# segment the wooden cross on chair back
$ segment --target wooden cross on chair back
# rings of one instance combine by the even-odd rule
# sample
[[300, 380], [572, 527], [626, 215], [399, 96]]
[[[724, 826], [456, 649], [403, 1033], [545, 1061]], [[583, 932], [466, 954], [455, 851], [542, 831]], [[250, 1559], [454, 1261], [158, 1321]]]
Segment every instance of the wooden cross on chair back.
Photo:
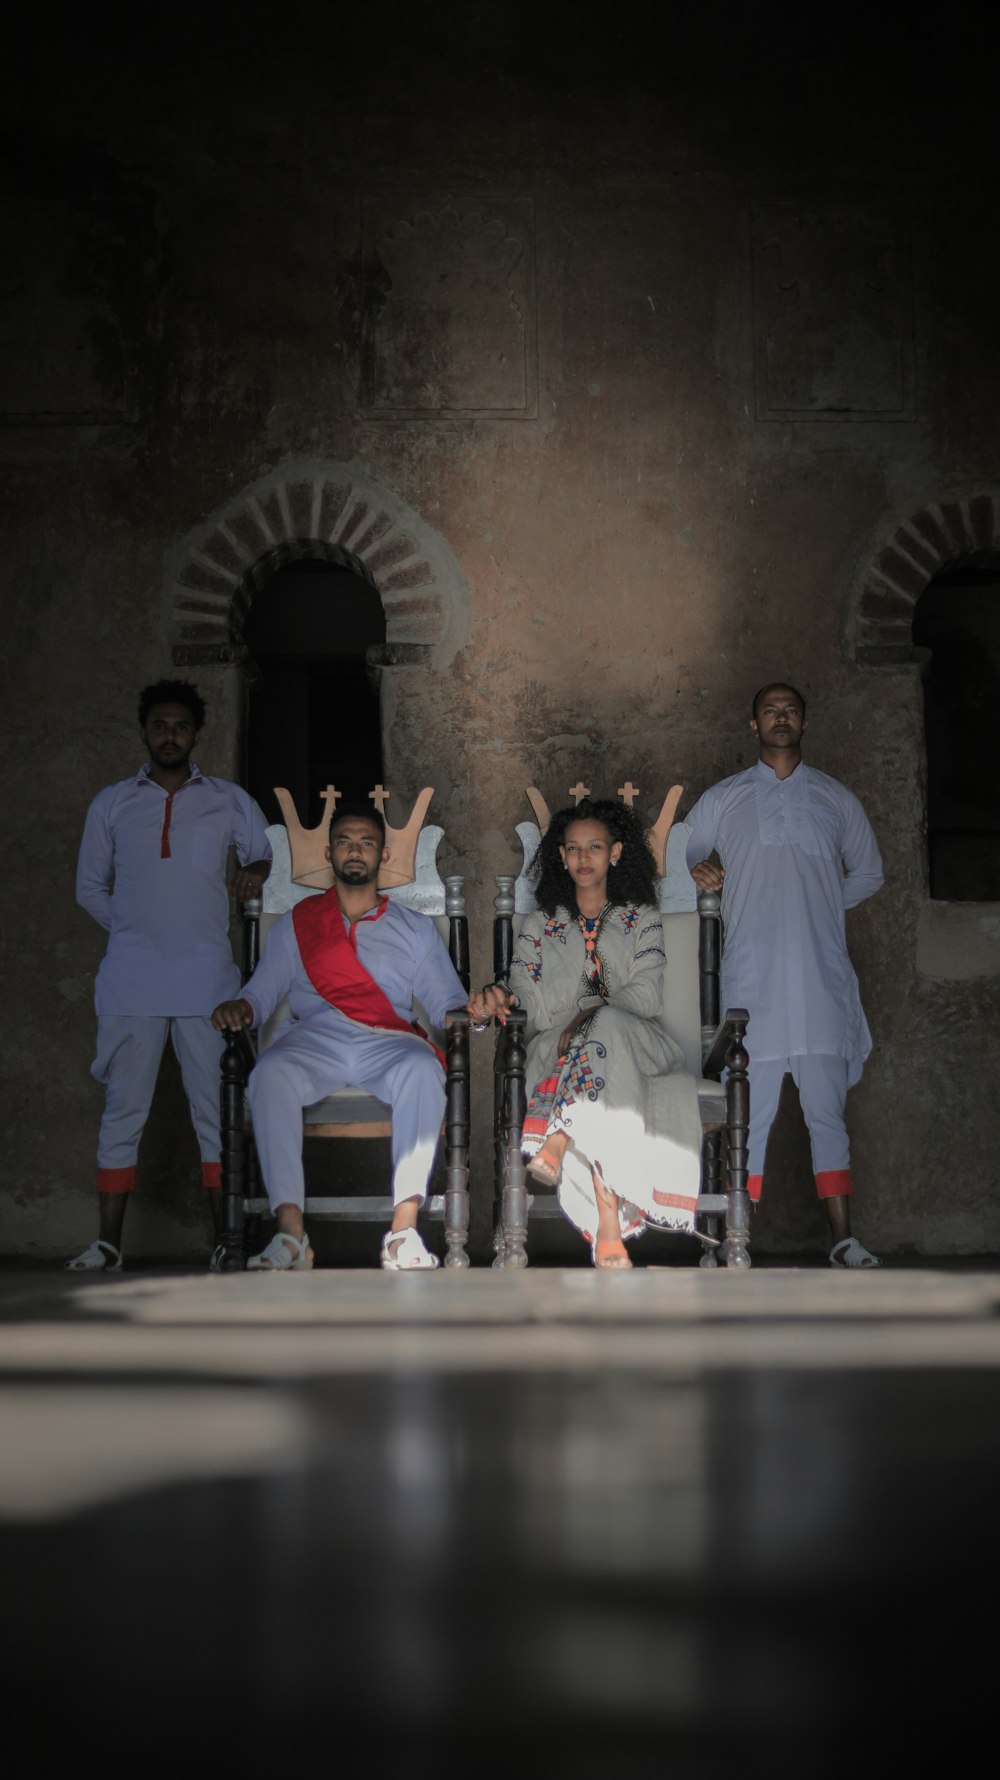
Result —
[[[264, 1048], [289, 1012], [282, 1003], [259, 1034], [227, 1034], [222, 1066], [222, 1239], [219, 1252], [219, 1271], [241, 1269], [245, 1264], [245, 1218], [267, 1213], [245, 1103], [246, 1079], [256, 1060], [258, 1043]], [[407, 824], [399, 831], [386, 824], [386, 854], [377, 886], [398, 901], [435, 918], [463, 986], [469, 987], [469, 937], [462, 877], [439, 878], [434, 857], [443, 831], [423, 826], [434, 788], [426, 787], [419, 793]], [[261, 898], [243, 904], [243, 982], [254, 972], [271, 924], [300, 900], [328, 889], [334, 880], [326, 853], [329, 823], [341, 794], [331, 784], [324, 793], [322, 818], [316, 829], [304, 829], [288, 790], [274, 788], [286, 822], [268, 829], [275, 858]], [[446, 1193], [429, 1195], [427, 1209], [432, 1216], [444, 1215], [447, 1246], [446, 1266], [468, 1266], [469, 1032], [467, 1019], [455, 1019], [440, 1040], [446, 1056]], [[391, 1133], [390, 1110], [374, 1096], [347, 1088], [304, 1110], [304, 1134], [310, 1137], [384, 1138]], [[306, 1217], [388, 1221], [393, 1207], [390, 1198], [359, 1195], [339, 1198], [306, 1196]], [[369, 796], [382, 815], [390, 793], [379, 784]]]
[[[702, 1182], [696, 1211], [709, 1246], [701, 1264], [715, 1266], [715, 1246], [728, 1266], [748, 1266], [749, 1201], [747, 1197], [748, 1057], [743, 1043], [748, 1022], [747, 1010], [731, 1009], [721, 1016], [721, 911], [718, 893], [697, 893], [684, 865], [685, 895], [660, 897], [667, 963], [664, 973], [664, 1023], [685, 1054], [688, 1069], [696, 1080], [703, 1131]], [[494, 1141], [495, 1175], [495, 1267], [523, 1267], [527, 1262], [528, 1199], [521, 1145], [526, 1096], [524, 1010], [512, 1010], [498, 1036], [495, 1068]], [[494, 927], [494, 980], [508, 984], [521, 913], [533, 906], [524, 876], [498, 875]], [[654, 825], [645, 832], [661, 879], [667, 878], [667, 842], [683, 792], [677, 784], [668, 791]], [[525, 791], [542, 835], [552, 816], [537, 786]], [[559, 1209], [553, 1197], [534, 1193], [532, 1216], [550, 1215]], [[627, 779], [616, 793], [630, 809], [640, 788]], [[576, 805], [592, 794], [582, 780], [568, 790]], [[724, 1219], [725, 1239], [717, 1245], [717, 1232]], [[531, 825], [517, 829], [523, 843]]]

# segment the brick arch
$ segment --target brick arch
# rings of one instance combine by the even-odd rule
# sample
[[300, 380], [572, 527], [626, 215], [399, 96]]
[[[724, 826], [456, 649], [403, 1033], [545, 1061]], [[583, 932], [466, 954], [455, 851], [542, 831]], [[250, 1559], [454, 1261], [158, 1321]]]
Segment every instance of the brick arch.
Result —
[[254, 483], [184, 539], [169, 562], [164, 594], [175, 664], [238, 663], [248, 659], [243, 632], [254, 595], [277, 569], [309, 555], [348, 567], [378, 590], [386, 616], [386, 665], [446, 667], [469, 636], [469, 589], [446, 543], [413, 508], [354, 464], [300, 462], [285, 465]]
[[932, 579], [951, 563], [1000, 549], [1000, 490], [980, 486], [935, 497], [904, 517], [897, 513], [878, 533], [864, 557], [849, 592], [846, 625], [846, 647], [850, 658], [865, 667], [894, 667], [924, 660], [925, 652], [914, 646], [912, 631], [914, 607]]

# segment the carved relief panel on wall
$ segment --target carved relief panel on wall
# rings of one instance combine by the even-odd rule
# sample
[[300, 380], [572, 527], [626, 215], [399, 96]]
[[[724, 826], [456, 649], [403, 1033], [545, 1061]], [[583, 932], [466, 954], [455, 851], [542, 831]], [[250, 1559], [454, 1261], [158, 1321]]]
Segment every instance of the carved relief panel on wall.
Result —
[[534, 417], [536, 397], [536, 339], [533, 206], [529, 200], [505, 199], [495, 202], [477, 196], [474, 200], [453, 199], [410, 207], [383, 199], [366, 203], [364, 213], [365, 325], [363, 404], [373, 416], [474, 416], [517, 419]]
[[754, 347], [756, 415], [758, 420], [894, 421], [914, 419], [913, 302], [910, 257], [901, 226], [888, 214], [831, 205], [819, 209], [780, 201], [756, 207], [754, 218]]

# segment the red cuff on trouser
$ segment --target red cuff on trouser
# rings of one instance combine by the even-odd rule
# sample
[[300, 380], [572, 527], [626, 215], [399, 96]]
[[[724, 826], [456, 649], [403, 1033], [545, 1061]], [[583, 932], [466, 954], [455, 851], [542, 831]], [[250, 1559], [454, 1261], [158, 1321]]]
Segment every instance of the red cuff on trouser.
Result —
[[221, 1162], [201, 1162], [202, 1185], [207, 1189], [219, 1189], [221, 1185]]
[[852, 1174], [850, 1169], [817, 1172], [815, 1178], [818, 1197], [822, 1199], [844, 1196], [850, 1196], [853, 1192]]
[[762, 1174], [752, 1174], [748, 1176], [747, 1187], [750, 1200], [755, 1203], [759, 1201], [761, 1197], [762, 1187]]
[[136, 1182], [136, 1165], [123, 1168], [106, 1168], [98, 1167], [98, 1178], [97, 1189], [99, 1193], [127, 1193], [134, 1190]]

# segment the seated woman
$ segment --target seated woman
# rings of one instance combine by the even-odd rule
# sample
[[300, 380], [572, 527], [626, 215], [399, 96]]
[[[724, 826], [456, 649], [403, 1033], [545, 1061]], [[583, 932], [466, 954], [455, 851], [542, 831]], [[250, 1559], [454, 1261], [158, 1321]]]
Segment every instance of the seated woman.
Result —
[[660, 1022], [665, 957], [662, 924], [656, 907], [656, 867], [637, 816], [620, 802], [587, 800], [554, 816], [531, 867], [540, 912], [525, 919], [514, 956], [510, 990], [491, 984], [469, 1005], [475, 1019], [521, 1004], [527, 1010], [527, 1110], [522, 1143], [532, 1177], [557, 1188], [562, 1209], [588, 1241], [596, 1267], [630, 1268], [624, 1242], [649, 1223], [692, 1231], [700, 1176], [701, 1130], [694, 1079], [686, 1073], [683, 1055]]

